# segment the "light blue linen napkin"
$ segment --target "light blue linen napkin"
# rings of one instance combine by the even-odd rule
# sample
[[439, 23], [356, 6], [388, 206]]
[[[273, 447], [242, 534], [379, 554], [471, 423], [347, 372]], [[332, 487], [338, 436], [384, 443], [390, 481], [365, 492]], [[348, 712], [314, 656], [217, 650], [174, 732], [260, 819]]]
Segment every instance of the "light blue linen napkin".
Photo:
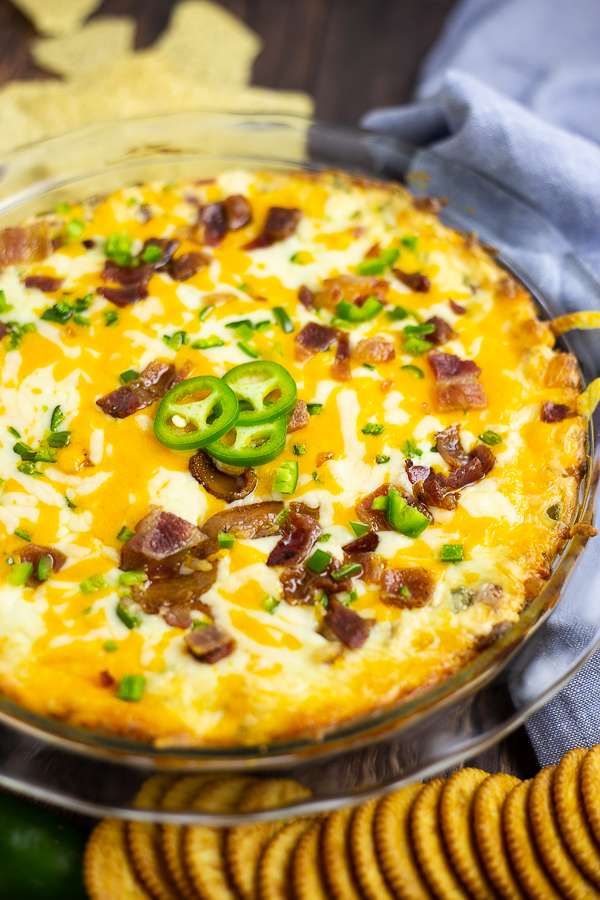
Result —
[[[467, 232], [476, 230], [483, 241], [499, 249], [504, 259], [543, 291], [555, 311], [600, 308], [600, 148], [595, 143], [542, 120], [519, 103], [511, 100], [466, 72], [452, 70], [445, 74], [438, 93], [413, 105], [373, 111], [361, 121], [365, 128], [394, 135], [416, 146], [407, 173], [427, 173], [427, 184], [420, 177], [410, 183], [415, 192], [449, 197], [451, 202], [441, 216], [449, 224]], [[596, 653], [559, 695], [528, 720], [528, 730], [542, 765], [556, 762], [569, 748], [600, 742], [600, 652]], [[593, 627], [589, 619], [574, 620], [571, 609], [559, 606], [551, 615], [548, 636], [559, 661], [566, 647], [583, 658]], [[580, 585], [587, 595], [592, 590], [600, 600], [600, 537], [589, 542], [586, 552], [597, 554], [595, 583]], [[600, 375], [600, 339], [598, 356], [588, 361], [586, 375], [591, 378]]]

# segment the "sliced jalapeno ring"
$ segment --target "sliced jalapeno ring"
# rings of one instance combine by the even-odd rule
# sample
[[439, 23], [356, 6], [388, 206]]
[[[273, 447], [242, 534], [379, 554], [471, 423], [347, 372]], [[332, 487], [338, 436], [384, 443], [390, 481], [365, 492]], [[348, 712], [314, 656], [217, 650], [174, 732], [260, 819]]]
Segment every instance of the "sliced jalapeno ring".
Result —
[[284, 415], [292, 409], [296, 403], [297, 393], [295, 381], [283, 366], [269, 360], [259, 360], [236, 366], [223, 376], [223, 380], [233, 391], [240, 405], [240, 414], [237, 424], [241, 426], [249, 426], [264, 422], [271, 421]]
[[[228, 432], [237, 421], [239, 413], [239, 406], [235, 394], [222, 380], [214, 376], [204, 375], [185, 380], [171, 388], [160, 402], [155, 416], [154, 425], [155, 435], [161, 443], [170, 449], [185, 451], [202, 447], [208, 443], [216, 440]], [[199, 395], [206, 395], [198, 399], [191, 399]], [[185, 402], [188, 397], [192, 402]]]
[[260, 423], [249, 426], [240, 426], [238, 422], [234, 427], [232, 435], [226, 435], [227, 443], [222, 437], [205, 446], [206, 452], [212, 457], [222, 463], [239, 467], [253, 467], [270, 462], [282, 453], [285, 447], [287, 432], [287, 418], [283, 416], [273, 421]]

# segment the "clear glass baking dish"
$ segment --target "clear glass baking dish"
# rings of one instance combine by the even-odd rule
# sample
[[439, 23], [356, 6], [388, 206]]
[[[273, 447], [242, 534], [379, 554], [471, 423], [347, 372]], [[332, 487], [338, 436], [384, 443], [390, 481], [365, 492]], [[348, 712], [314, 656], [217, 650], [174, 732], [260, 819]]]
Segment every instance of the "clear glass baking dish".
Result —
[[[280, 817], [279, 809], [240, 817], [133, 809], [132, 799], [143, 778], [155, 771], [245, 771], [263, 775], [275, 771], [296, 777], [313, 790], [313, 799], [286, 810], [286, 815], [315, 812], [361, 801], [450, 767], [504, 738], [564, 685], [600, 643], [600, 605], [594, 600], [599, 551], [576, 535], [563, 552], [544, 591], [529, 605], [513, 628], [455, 676], [419, 696], [346, 723], [328, 733], [265, 746], [228, 748], [159, 748], [127, 739], [78, 729], [37, 715], [0, 696], [0, 785], [82, 813], [164, 821], [223, 824]], [[329, 126], [286, 115], [187, 112], [134, 120], [106, 122], [16, 150], [0, 158], [0, 228], [14, 225], [61, 202], [103, 194], [127, 184], [155, 179], [204, 178], [236, 165], [248, 168], [336, 168], [383, 180], [403, 180], [414, 151], [397, 140], [363, 131]], [[450, 202], [441, 216], [446, 223], [466, 231], [478, 231], [482, 239], [493, 244], [495, 235], [464, 200], [478, 173], [437, 160], [437, 172], [408, 176], [416, 193], [436, 193], [436, 175], [443, 174]], [[590, 422], [588, 471], [581, 490], [577, 521], [592, 522], [598, 477], [598, 417]], [[539, 302], [542, 317], [561, 314], [560, 301], [520, 270], [518, 253], [499, 257], [499, 261], [524, 282]], [[578, 356], [585, 383], [599, 374], [594, 332], [577, 332], [564, 345]], [[533, 229], [542, 228], [533, 209], [490, 183], [490, 193], [510, 207], [511, 214], [529, 214]], [[600, 306], [600, 287], [582, 266], [581, 278]], [[571, 275], [580, 264], [567, 247], [564, 262]], [[556, 640], [557, 622], [570, 624], [567, 640]]]

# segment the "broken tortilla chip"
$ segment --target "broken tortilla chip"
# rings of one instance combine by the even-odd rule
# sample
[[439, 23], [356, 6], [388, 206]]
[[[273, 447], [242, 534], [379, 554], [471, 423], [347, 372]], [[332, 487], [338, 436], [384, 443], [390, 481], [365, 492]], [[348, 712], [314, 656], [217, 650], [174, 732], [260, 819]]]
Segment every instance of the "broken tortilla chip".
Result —
[[38, 39], [32, 44], [31, 53], [34, 61], [39, 68], [72, 80], [85, 72], [112, 65], [116, 61], [133, 53], [136, 24], [132, 18], [124, 16], [114, 17], [106, 17], [92, 20], [77, 32], [53, 38]]
[[91, 13], [101, 5], [102, 0], [11, 0], [12, 4], [24, 14], [33, 24], [40, 34], [51, 36], [63, 35], [78, 29]]

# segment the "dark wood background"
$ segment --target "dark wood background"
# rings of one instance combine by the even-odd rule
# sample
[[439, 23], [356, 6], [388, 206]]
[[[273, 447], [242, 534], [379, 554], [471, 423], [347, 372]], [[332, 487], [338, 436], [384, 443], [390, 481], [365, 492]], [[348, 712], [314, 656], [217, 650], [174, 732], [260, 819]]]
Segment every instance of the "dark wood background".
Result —
[[[422, 59], [437, 37], [455, 0], [219, 0], [223, 5], [248, 23], [265, 40], [265, 48], [255, 62], [253, 83], [261, 86], [306, 91], [315, 97], [317, 117], [325, 121], [356, 125], [361, 115], [373, 107], [402, 103], [409, 100]], [[9, 80], [49, 77], [29, 62], [28, 46], [35, 34], [31, 24], [6, 0], [0, 0], [0, 84]], [[525, 729], [520, 728], [505, 740], [469, 762], [491, 772], [506, 771], [523, 778], [532, 777], [539, 768]], [[151, 44], [166, 25], [175, 0], [105, 0], [97, 14], [129, 14], [138, 20], [137, 45], [140, 49]]]

